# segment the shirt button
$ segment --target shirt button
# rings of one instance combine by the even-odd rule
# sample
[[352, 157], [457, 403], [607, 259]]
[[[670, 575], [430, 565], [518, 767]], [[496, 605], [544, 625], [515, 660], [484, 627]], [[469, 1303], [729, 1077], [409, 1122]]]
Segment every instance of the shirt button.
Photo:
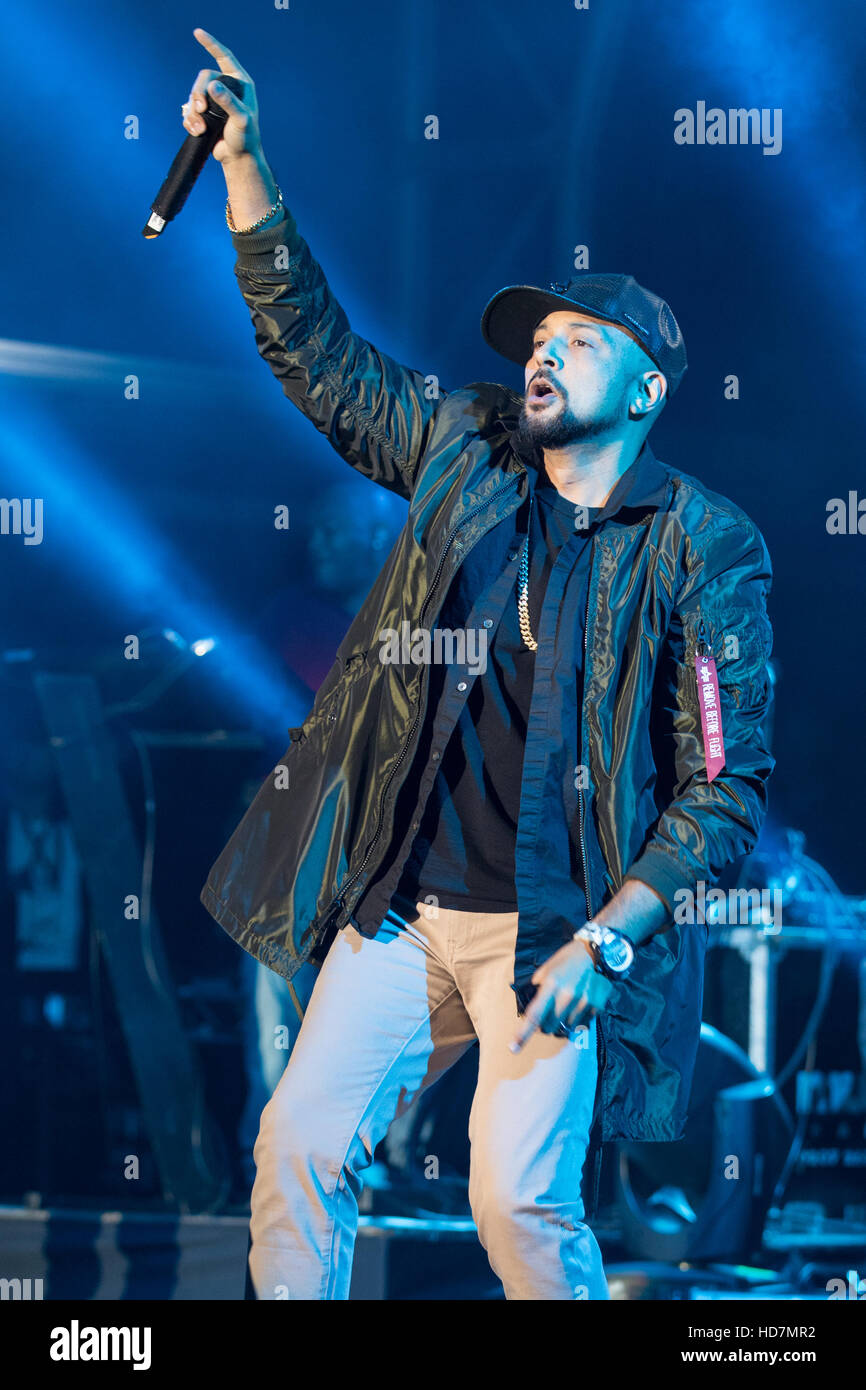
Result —
[[437, 751], [432, 754], [432, 761], [437, 761], [440, 757], [440, 753]]
[[483, 619], [483, 626], [488, 629], [493, 626], [493, 622], [490, 618]]
[[411, 827], [413, 831], [417, 831], [419, 827], [419, 822], [417, 821], [412, 823], [412, 827]]
[[508, 552], [508, 560], [513, 561], [518, 555], [520, 551], [514, 550]]
[[457, 686], [457, 690], [461, 692], [467, 689], [467, 682], [459, 682]]

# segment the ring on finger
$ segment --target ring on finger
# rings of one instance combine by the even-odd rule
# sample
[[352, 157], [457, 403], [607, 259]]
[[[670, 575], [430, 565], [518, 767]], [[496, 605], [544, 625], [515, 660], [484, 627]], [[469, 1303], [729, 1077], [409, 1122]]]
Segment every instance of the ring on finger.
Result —
[[579, 1046], [579, 1033], [574, 1029], [564, 1022], [560, 1022], [557, 1031], [557, 1035], [565, 1038], [575, 1047]]
[[563, 1033], [577, 1050], [584, 1050], [588, 1046], [587, 1039], [589, 1030], [587, 1025], [583, 1024], [579, 1024], [572, 1027], [566, 1024], [562, 1024], [561, 1027]]
[[572, 1008], [565, 1016], [565, 1025], [571, 1030], [588, 1027], [594, 1015], [594, 1011], [590, 1006], [586, 1005], [582, 1009]]

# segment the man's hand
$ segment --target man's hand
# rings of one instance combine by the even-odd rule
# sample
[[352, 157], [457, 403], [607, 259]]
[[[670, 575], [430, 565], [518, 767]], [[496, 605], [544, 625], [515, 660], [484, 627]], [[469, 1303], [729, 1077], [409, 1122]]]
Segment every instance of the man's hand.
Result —
[[596, 971], [588, 943], [574, 940], [564, 946], [538, 968], [532, 977], [532, 983], [538, 986], [537, 992], [526, 1009], [510, 1047], [511, 1052], [519, 1052], [536, 1029], [549, 1034], [556, 1033], [561, 1023], [570, 1029], [589, 1022], [605, 1005], [613, 989], [613, 983]]
[[[196, 39], [211, 55], [218, 64], [218, 71], [208, 67], [199, 72], [184, 108], [183, 126], [193, 135], [200, 135], [206, 129], [201, 114], [205, 110], [208, 96], [228, 113], [222, 136], [213, 149], [213, 156], [222, 165], [250, 154], [258, 160], [262, 152], [258, 113], [258, 104], [253, 80], [230, 51], [206, 31], [197, 27], [193, 32]], [[223, 73], [238, 78], [244, 85], [243, 99], [238, 99], [224, 86], [218, 91], [216, 85]]]
[[[539, 986], [522, 1019], [509, 1049], [517, 1053], [536, 1029], [555, 1034], [561, 1023], [573, 1030], [580, 1022], [587, 1022], [603, 1009], [612, 992], [613, 982], [596, 972], [588, 942], [573, 940], [554, 954], [532, 975], [532, 983]], [[593, 919], [598, 925], [619, 929], [637, 947], [657, 932], [666, 930], [670, 924], [670, 912], [661, 896], [641, 880], [626, 878], [620, 889]]]
[[[208, 95], [228, 113], [222, 136], [213, 148], [213, 156], [222, 165], [232, 215], [236, 227], [243, 230], [259, 222], [277, 202], [277, 183], [264, 155], [259, 128], [258, 106], [254, 82], [230, 51], [202, 28], [193, 31], [197, 40], [217, 61], [220, 70], [204, 69], [199, 72], [184, 110], [183, 126], [191, 135], [199, 135], [206, 129], [201, 114], [206, 108]], [[243, 100], [237, 99], [223, 84], [221, 92], [217, 87], [221, 74], [233, 75], [244, 84]]]

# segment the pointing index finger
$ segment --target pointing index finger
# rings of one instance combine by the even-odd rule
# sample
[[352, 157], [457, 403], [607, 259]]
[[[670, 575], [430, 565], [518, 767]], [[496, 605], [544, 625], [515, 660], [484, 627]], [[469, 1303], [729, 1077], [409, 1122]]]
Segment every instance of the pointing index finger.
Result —
[[199, 27], [193, 30], [194, 35], [199, 43], [207, 50], [216, 61], [221, 71], [226, 74], [236, 76], [247, 82], [251, 82], [249, 75], [230, 51], [206, 31]]
[[509, 1045], [509, 1050], [515, 1053], [519, 1052], [529, 1038], [539, 1026], [549, 998], [549, 993], [540, 990], [529, 1003], [515, 1033], [514, 1037]]

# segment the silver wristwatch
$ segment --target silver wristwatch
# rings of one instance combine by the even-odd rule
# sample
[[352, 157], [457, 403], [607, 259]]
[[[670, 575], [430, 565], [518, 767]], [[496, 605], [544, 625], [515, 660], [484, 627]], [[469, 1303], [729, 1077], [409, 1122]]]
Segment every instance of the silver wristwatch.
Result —
[[627, 936], [615, 929], [599, 925], [595, 922], [589, 922], [574, 933], [574, 939], [588, 942], [595, 948], [593, 952], [597, 970], [611, 980], [620, 980], [626, 978], [631, 971], [635, 958], [634, 946]]

